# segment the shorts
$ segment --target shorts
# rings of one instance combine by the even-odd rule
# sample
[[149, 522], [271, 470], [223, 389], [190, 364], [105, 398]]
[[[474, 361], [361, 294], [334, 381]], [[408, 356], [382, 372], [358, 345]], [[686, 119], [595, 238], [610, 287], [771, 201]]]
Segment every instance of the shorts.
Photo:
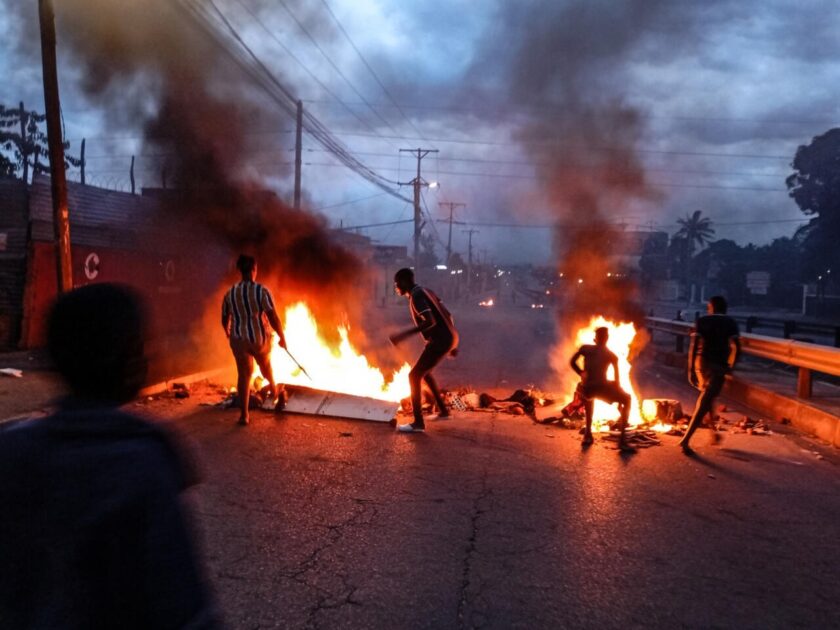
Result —
[[583, 396], [588, 399], [596, 399], [611, 403], [629, 403], [631, 398], [629, 394], [622, 389], [615, 381], [607, 381], [602, 383], [594, 383], [582, 384], [580, 389]]
[[230, 337], [230, 346], [237, 362], [246, 361], [251, 357], [255, 359], [261, 366], [268, 361], [271, 349], [271, 344], [270, 340], [266, 340], [263, 344], [257, 344], [249, 341], [249, 339]]

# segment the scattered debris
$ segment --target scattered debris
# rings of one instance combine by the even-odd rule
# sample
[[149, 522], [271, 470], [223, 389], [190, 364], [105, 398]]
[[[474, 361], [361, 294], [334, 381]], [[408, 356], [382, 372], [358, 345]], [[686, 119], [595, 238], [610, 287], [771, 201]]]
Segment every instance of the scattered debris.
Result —
[[[625, 442], [630, 446], [637, 448], [646, 448], [661, 445], [661, 443], [656, 432], [649, 429], [628, 429], [625, 433]], [[607, 434], [601, 434], [604, 441], [614, 442], [618, 443], [620, 439], [620, 431], [612, 430]]]
[[176, 399], [182, 399], [189, 398], [190, 394], [188, 386], [184, 383], [173, 383], [172, 388], [173, 394]]
[[354, 433], [350, 432], [340, 432], [339, 435], [339, 437], [352, 437]]
[[17, 378], [22, 378], [23, 374], [22, 370], [14, 368], [2, 368], [0, 371], [0, 375]]

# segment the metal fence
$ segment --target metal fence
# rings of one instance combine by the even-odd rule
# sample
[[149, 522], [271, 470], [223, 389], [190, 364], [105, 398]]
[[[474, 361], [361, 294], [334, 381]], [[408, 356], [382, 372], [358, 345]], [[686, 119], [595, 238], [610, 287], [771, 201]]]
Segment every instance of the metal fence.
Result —
[[[812, 373], [817, 372], [840, 377], [840, 348], [787, 339], [782, 339], [750, 333], [740, 334], [742, 349], [744, 353], [788, 365], [798, 367], [797, 395], [802, 398], [810, 398], [812, 394]], [[665, 332], [674, 335], [676, 341], [675, 347], [678, 352], [682, 352], [685, 338], [691, 334], [693, 327], [692, 323], [653, 317], [648, 317], [645, 322], [649, 330]]]

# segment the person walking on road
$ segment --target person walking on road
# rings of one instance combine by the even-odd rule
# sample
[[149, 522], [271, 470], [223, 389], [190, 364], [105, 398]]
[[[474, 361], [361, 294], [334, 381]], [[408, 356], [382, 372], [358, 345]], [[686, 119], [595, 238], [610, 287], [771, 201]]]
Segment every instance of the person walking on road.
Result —
[[[584, 400], [586, 423], [584, 437], [582, 442], [583, 446], [590, 446], [594, 441], [591, 429], [593, 418], [594, 399], [599, 399], [609, 403], [618, 403], [620, 412], [619, 425], [620, 430], [619, 449], [628, 452], [635, 450], [627, 444], [625, 436], [631, 401], [631, 396], [620, 387], [617, 356], [607, 348], [609, 333], [607, 327], [600, 327], [595, 330], [595, 345], [582, 345], [570, 359], [570, 367], [581, 377], [580, 392]], [[613, 380], [608, 379], [608, 373], [611, 366], [613, 371]], [[583, 368], [578, 364], [579, 358], [583, 358]]]
[[707, 414], [712, 411], [714, 401], [723, 389], [726, 375], [730, 373], [738, 360], [741, 348], [737, 322], [727, 314], [727, 303], [724, 297], [718, 295], [710, 298], [707, 305], [708, 315], [701, 317], [697, 320], [691, 338], [688, 359], [688, 380], [693, 387], [700, 389], [694, 412], [685, 434], [679, 444], [685, 454], [690, 455], [694, 453], [690, 446], [691, 437], [702, 422]]
[[449, 417], [449, 413], [432, 372], [433, 368], [447, 355], [457, 356], [459, 339], [452, 316], [433, 291], [416, 284], [413, 270], [404, 267], [396, 273], [394, 279], [396, 292], [408, 299], [411, 316], [415, 326], [390, 336], [390, 342], [396, 345], [416, 333], [420, 333], [425, 341], [425, 347], [409, 374], [412, 408], [414, 421], [409, 424], [398, 425], [398, 432], [424, 432], [425, 424], [422, 412], [422, 397], [420, 392], [424, 381], [433, 395], [438, 411], [437, 418], [441, 419]]
[[264, 286], [256, 282], [257, 264], [255, 258], [242, 254], [237, 261], [237, 268], [241, 275], [241, 281], [230, 288], [223, 298], [221, 322], [235, 359], [238, 377], [237, 382], [237, 393], [241, 410], [238, 425], [249, 425], [249, 407], [250, 391], [255, 362], [269, 385], [269, 394], [263, 406], [267, 410], [283, 410], [286, 400], [286, 393], [283, 385], [276, 385], [270, 360], [271, 342], [270, 332], [266, 324], [270, 324], [279, 337], [278, 343], [281, 348], [286, 348], [285, 336], [270, 291]]
[[198, 475], [173, 434], [158, 424], [117, 409], [135, 397], [145, 381], [144, 320], [140, 299], [128, 288], [100, 282], [61, 295], [48, 318], [48, 348], [56, 368], [71, 391], [54, 415], [4, 425], [0, 429], [0, 594], [0, 628], [202, 628], [218, 628], [221, 624], [198, 564], [180, 493], [198, 481]]

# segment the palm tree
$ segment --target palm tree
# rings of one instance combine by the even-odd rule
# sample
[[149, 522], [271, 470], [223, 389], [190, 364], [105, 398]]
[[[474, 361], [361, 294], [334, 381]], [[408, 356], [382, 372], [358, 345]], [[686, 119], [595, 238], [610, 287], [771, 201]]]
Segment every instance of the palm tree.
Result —
[[712, 239], [715, 233], [711, 220], [706, 217], [701, 217], [701, 210], [696, 210], [691, 214], [682, 219], [678, 219], [679, 229], [674, 236], [683, 240], [685, 244], [685, 256], [684, 260], [685, 268], [684, 272], [685, 274], [686, 296], [690, 296], [689, 288], [691, 276], [690, 274], [692, 257], [694, 252], [695, 244], [701, 248]]

